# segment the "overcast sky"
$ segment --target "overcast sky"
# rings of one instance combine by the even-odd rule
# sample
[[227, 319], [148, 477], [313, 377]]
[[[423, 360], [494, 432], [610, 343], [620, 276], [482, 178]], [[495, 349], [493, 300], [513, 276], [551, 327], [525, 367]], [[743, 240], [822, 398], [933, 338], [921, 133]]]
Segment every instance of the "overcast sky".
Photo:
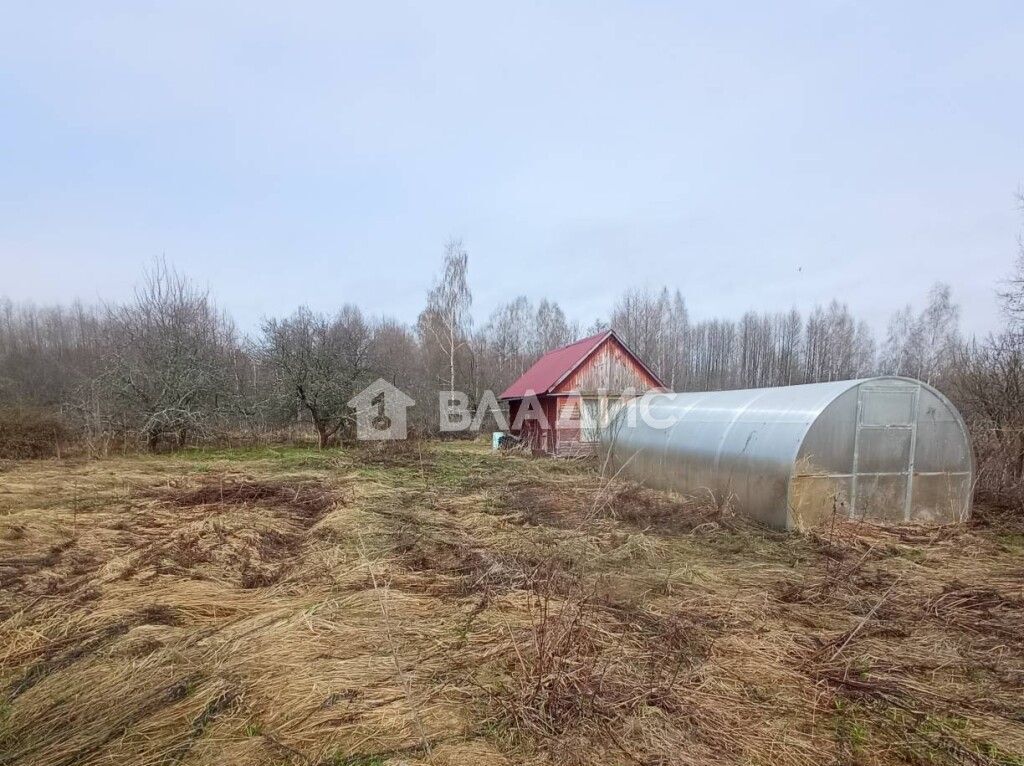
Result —
[[0, 23], [0, 295], [40, 303], [125, 298], [147, 262], [159, 254], [210, 288], [245, 329], [303, 303], [327, 311], [353, 300], [370, 313], [415, 320], [448, 236], [462, 236], [468, 251], [478, 321], [508, 296], [553, 297], [585, 325], [602, 315], [626, 285], [680, 288], [695, 318], [738, 315], [748, 308], [782, 310], [840, 298], [879, 329], [902, 303], [920, 303], [934, 280], [951, 282], [968, 330], [984, 332], [999, 322], [993, 291], [1012, 266], [1022, 219], [1014, 197], [1024, 178], [1024, 2], [815, 2], [800, 3], [236, 3], [7, 3]]

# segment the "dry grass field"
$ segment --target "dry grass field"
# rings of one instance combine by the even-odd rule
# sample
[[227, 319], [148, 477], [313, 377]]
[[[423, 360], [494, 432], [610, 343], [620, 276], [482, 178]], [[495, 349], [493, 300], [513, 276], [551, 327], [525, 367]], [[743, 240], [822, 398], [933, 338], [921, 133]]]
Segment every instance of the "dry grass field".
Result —
[[7, 462], [0, 467], [0, 764], [322, 764], [364, 766], [391, 764], [1024, 764], [1024, 528], [985, 508], [968, 527], [882, 527], [838, 521], [812, 534], [785, 534], [759, 528], [697, 498], [681, 498], [602, 478], [597, 465], [490, 453], [482, 444], [430, 443], [321, 452], [298, 448], [214, 451], [110, 459]]

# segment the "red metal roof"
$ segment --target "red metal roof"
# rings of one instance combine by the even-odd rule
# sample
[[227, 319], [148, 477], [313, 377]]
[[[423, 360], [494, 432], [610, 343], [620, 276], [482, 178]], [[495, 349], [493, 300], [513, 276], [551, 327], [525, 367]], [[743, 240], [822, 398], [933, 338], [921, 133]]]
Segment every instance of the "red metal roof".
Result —
[[501, 394], [500, 399], [515, 399], [522, 398], [531, 394], [542, 395], [547, 393], [586, 359], [604, 340], [613, 335], [613, 331], [609, 329], [597, 334], [553, 350], [545, 354]]

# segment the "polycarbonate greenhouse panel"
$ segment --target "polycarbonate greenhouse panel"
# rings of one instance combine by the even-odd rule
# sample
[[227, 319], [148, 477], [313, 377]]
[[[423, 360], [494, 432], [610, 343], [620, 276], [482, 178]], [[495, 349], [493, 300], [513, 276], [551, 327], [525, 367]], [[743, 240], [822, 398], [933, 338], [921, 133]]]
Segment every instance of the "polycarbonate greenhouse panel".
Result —
[[651, 394], [626, 405], [602, 436], [602, 449], [611, 470], [651, 486], [693, 495], [710, 491], [719, 502], [728, 499], [741, 511], [777, 528], [800, 528], [819, 524], [836, 513], [855, 518], [942, 523], [964, 520], [970, 515], [973, 459], [966, 429], [958, 412], [942, 394], [924, 382], [898, 377], [875, 378], [772, 388], [714, 392]]

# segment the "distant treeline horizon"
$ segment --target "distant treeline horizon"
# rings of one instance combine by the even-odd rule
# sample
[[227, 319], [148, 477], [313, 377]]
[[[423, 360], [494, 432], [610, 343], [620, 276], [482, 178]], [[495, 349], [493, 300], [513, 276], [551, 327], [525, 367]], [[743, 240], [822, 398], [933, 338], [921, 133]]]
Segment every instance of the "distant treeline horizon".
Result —
[[446, 242], [440, 270], [415, 323], [367, 316], [355, 303], [341, 303], [331, 315], [300, 306], [287, 316], [265, 318], [257, 332], [245, 336], [207, 290], [159, 258], [147, 269], [132, 299], [120, 303], [39, 307], [0, 297], [0, 409], [32, 409], [58, 416], [67, 432], [96, 452], [137, 444], [156, 450], [162, 445], [185, 446], [240, 436], [256, 440], [284, 430], [311, 427], [322, 447], [351, 437], [355, 415], [345, 403], [371, 380], [381, 377], [405, 389], [419, 404], [410, 414], [418, 434], [438, 432], [438, 391], [464, 391], [477, 402], [485, 391], [500, 392], [545, 352], [610, 326], [673, 390], [692, 391], [784, 385], [893, 374], [922, 379], [948, 394], [971, 422], [979, 454], [992, 451], [977, 440], [992, 436], [1000, 485], [1018, 486], [1024, 473], [1024, 364], [1024, 252], [1000, 294], [1006, 326], [984, 339], [965, 340], [960, 328], [960, 312], [949, 284], [935, 283], [924, 306], [895, 310], [881, 338], [838, 298], [829, 298], [807, 313], [749, 311], [738, 317], [691, 321], [679, 289], [626, 288], [603, 319], [584, 326], [568, 317], [556, 300], [516, 296], [498, 306], [482, 324], [473, 325], [470, 259], [460, 240]]

